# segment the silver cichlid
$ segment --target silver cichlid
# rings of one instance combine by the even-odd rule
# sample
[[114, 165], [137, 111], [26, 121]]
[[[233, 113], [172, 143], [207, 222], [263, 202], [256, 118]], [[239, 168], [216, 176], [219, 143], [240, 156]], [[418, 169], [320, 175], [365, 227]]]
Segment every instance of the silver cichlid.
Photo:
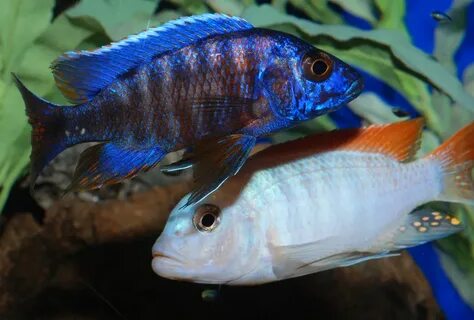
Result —
[[218, 283], [236, 285], [248, 285], [270, 282], [300, 276], [333, 268], [347, 266], [371, 259], [389, 256], [404, 248], [414, 246], [447, 236], [463, 229], [458, 219], [445, 214], [424, 209], [413, 211], [419, 206], [433, 200], [474, 204], [474, 185], [471, 174], [474, 163], [474, 122], [462, 129], [432, 153], [418, 160], [409, 161], [418, 149], [423, 121], [416, 119], [387, 125], [370, 126], [364, 129], [343, 130], [321, 134], [267, 148], [250, 159], [238, 175], [229, 180], [222, 188], [195, 205], [183, 208], [187, 195], [173, 210], [164, 230], [153, 246], [153, 270], [162, 277], [204, 283]]

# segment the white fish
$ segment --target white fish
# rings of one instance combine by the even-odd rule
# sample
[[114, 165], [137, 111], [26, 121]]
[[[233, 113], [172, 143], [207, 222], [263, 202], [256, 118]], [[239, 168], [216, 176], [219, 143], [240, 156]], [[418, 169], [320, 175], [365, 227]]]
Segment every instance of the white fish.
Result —
[[171, 213], [164, 230], [153, 246], [153, 270], [163, 277], [202, 283], [217, 283], [242, 285], [263, 283], [294, 277], [390, 255], [401, 249], [444, 237], [462, 229], [460, 221], [443, 213], [424, 210], [413, 211], [418, 206], [434, 200], [474, 204], [474, 184], [470, 173], [474, 163], [474, 122], [461, 130], [432, 153], [423, 158], [409, 162], [418, 149], [423, 123], [419, 118], [387, 125], [370, 126], [364, 129], [341, 130], [317, 135], [271, 147], [255, 155], [240, 172], [215, 192], [194, 206], [183, 208], [188, 196], [184, 197]]

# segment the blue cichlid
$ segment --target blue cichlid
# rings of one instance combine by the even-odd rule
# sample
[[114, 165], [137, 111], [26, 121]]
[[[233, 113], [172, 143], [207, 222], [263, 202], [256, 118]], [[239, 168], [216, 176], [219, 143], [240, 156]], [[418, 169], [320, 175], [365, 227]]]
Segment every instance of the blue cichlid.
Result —
[[363, 84], [361, 77], [353, 68], [336, 58], [289, 34], [254, 27], [243, 19], [219, 14], [206, 14], [178, 19], [92, 51], [68, 52], [53, 62], [51, 67], [57, 86], [74, 106], [57, 106], [36, 96], [14, 77], [23, 97], [32, 128], [31, 187], [42, 170], [54, 157], [67, 148], [83, 142], [99, 142], [81, 155], [69, 190], [90, 189], [118, 182], [154, 167], [167, 153], [186, 148], [190, 151], [184, 160], [166, 168], [170, 171], [193, 166], [196, 186], [187, 204], [195, 203], [217, 188], [230, 176], [234, 175], [246, 160], [255, 143], [256, 138], [332, 111], [356, 97], [361, 92]]
[[[320, 134], [268, 148], [249, 159], [240, 172], [200, 203], [182, 209], [179, 203], [173, 210], [162, 233], [153, 246], [153, 268], [156, 273], [167, 278], [198, 282], [245, 285], [263, 283], [296, 277], [333, 268], [348, 266], [367, 260], [390, 256], [402, 249], [445, 237], [462, 229], [461, 221], [445, 213], [416, 207], [431, 201], [457, 202], [474, 205], [474, 182], [471, 174], [474, 164], [474, 122], [462, 129], [431, 153], [417, 160], [411, 160], [418, 149], [423, 123], [417, 119], [386, 125], [376, 125], [361, 129], [350, 129]], [[187, 195], [180, 202], [186, 202]]]

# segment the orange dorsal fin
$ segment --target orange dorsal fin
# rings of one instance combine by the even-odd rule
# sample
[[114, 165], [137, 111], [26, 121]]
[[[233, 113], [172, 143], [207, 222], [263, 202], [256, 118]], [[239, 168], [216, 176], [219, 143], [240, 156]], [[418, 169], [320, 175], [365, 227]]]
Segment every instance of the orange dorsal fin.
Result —
[[[335, 149], [342, 150], [351, 150], [372, 153], [379, 153], [390, 156], [399, 161], [406, 161], [412, 159], [420, 147], [422, 130], [425, 122], [420, 118], [393, 123], [380, 125], [374, 125], [364, 128], [351, 130], [358, 131], [352, 135], [349, 128], [347, 133], [342, 132], [340, 137], [337, 137], [336, 133], [332, 139], [328, 133], [327, 138], [326, 146], [329, 150], [333, 149], [331, 142], [335, 143]], [[339, 138], [344, 141], [341, 145], [337, 145], [336, 138]], [[345, 140], [347, 136], [354, 138]]]
[[261, 165], [272, 166], [277, 165], [309, 156], [316, 153], [347, 150], [371, 153], [380, 153], [394, 158], [399, 161], [406, 161], [413, 157], [419, 148], [422, 129], [425, 121], [420, 118], [393, 123], [377, 125], [373, 125], [363, 128], [345, 129], [315, 134], [310, 136], [269, 147], [253, 156], [252, 167]]

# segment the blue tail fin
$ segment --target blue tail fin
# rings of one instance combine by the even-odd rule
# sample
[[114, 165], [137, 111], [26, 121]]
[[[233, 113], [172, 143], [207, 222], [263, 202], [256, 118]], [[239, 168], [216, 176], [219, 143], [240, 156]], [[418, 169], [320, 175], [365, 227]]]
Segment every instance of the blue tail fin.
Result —
[[30, 173], [30, 189], [33, 190], [34, 184], [38, 176], [46, 165], [68, 146], [66, 142], [66, 123], [63, 115], [64, 109], [60, 106], [55, 105], [38, 97], [25, 87], [24, 85], [15, 74], [11, 74], [23, 98], [25, 104], [28, 120], [32, 127], [31, 141], [32, 149], [30, 157], [31, 164]]

